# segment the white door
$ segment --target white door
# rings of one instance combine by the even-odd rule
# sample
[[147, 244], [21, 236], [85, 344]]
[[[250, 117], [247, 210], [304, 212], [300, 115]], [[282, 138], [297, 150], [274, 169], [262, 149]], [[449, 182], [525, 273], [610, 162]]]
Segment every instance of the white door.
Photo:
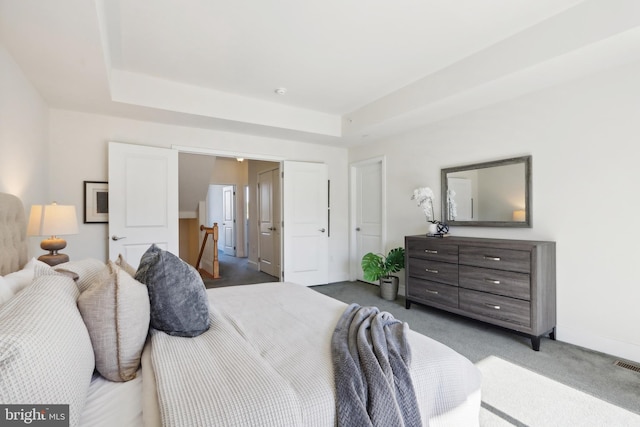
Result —
[[153, 242], [161, 248], [178, 255], [179, 249], [178, 195], [178, 151], [161, 148], [109, 142], [109, 256], [113, 261], [121, 253], [130, 265], [137, 268], [142, 255]]
[[259, 270], [273, 276], [279, 276], [279, 272], [276, 268], [274, 245], [275, 231], [277, 223], [274, 217], [274, 207], [273, 192], [274, 188], [273, 181], [273, 171], [266, 171], [258, 174], [258, 212], [259, 234]]
[[235, 256], [236, 254], [235, 231], [235, 193], [234, 186], [223, 186], [223, 221], [222, 226], [223, 250], [226, 255]]
[[322, 164], [286, 161], [282, 163], [284, 168], [283, 182], [284, 256], [284, 280], [308, 286], [328, 283], [328, 240], [330, 231], [328, 227], [328, 174], [326, 165]]
[[355, 204], [355, 238], [356, 242], [355, 267], [357, 280], [364, 281], [361, 265], [362, 257], [368, 252], [383, 253], [382, 229], [383, 205], [383, 190], [382, 160], [356, 164], [353, 169], [355, 192], [354, 190]]

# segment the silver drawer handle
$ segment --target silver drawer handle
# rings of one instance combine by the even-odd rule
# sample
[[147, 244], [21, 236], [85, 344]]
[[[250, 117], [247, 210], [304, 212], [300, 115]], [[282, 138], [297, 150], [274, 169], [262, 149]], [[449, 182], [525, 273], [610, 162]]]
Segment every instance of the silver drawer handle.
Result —
[[484, 305], [491, 308], [498, 310], [500, 310], [501, 307], [498, 305], [488, 304], [490, 303], [485, 303]]
[[438, 270], [434, 270], [426, 268], [425, 267], [425, 271], [430, 273], [434, 273], [437, 274], [438, 272]]
[[436, 295], [438, 294], [438, 291], [435, 291], [427, 289], [425, 291], [428, 293]]
[[425, 253], [433, 254], [437, 254], [438, 252], [437, 250], [433, 250], [425, 249]]
[[496, 261], [500, 261], [501, 259], [500, 257], [490, 256], [486, 256], [485, 254], [484, 259], [489, 260]]
[[499, 284], [501, 283], [500, 280], [492, 280], [494, 279], [485, 278], [484, 280], [487, 282], [494, 284]]

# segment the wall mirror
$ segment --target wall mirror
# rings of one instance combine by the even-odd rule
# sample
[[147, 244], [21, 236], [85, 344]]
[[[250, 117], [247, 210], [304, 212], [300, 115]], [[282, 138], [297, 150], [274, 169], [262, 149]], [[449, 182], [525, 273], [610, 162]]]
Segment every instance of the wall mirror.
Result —
[[441, 177], [442, 217], [447, 224], [455, 226], [532, 227], [531, 186], [531, 156], [520, 157], [448, 168], [441, 170]]

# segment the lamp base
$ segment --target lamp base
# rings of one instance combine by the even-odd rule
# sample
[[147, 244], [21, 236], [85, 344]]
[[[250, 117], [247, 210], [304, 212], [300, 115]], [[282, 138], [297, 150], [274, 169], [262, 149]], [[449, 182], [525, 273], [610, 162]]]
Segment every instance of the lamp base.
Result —
[[54, 266], [69, 261], [69, 256], [65, 254], [59, 253], [57, 252], [66, 247], [66, 240], [53, 236], [48, 239], [43, 240], [40, 245], [42, 249], [51, 251], [49, 253], [41, 256], [37, 259], [49, 265], [50, 266]]
[[65, 254], [59, 253], [55, 253], [57, 254], [46, 254], [39, 257], [38, 256], [38, 260], [43, 262], [47, 264], [52, 267], [62, 263], [68, 262], [69, 260], [69, 256]]

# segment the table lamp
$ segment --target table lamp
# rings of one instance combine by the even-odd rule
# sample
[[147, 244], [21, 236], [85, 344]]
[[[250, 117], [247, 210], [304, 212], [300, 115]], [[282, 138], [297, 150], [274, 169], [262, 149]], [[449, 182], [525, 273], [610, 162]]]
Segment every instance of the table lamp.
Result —
[[41, 248], [50, 252], [37, 258], [51, 266], [69, 261], [69, 256], [58, 252], [66, 247], [66, 241], [58, 236], [65, 235], [78, 234], [78, 225], [75, 205], [59, 205], [54, 202], [52, 205], [32, 205], [27, 232], [28, 236], [51, 236], [40, 243]]

